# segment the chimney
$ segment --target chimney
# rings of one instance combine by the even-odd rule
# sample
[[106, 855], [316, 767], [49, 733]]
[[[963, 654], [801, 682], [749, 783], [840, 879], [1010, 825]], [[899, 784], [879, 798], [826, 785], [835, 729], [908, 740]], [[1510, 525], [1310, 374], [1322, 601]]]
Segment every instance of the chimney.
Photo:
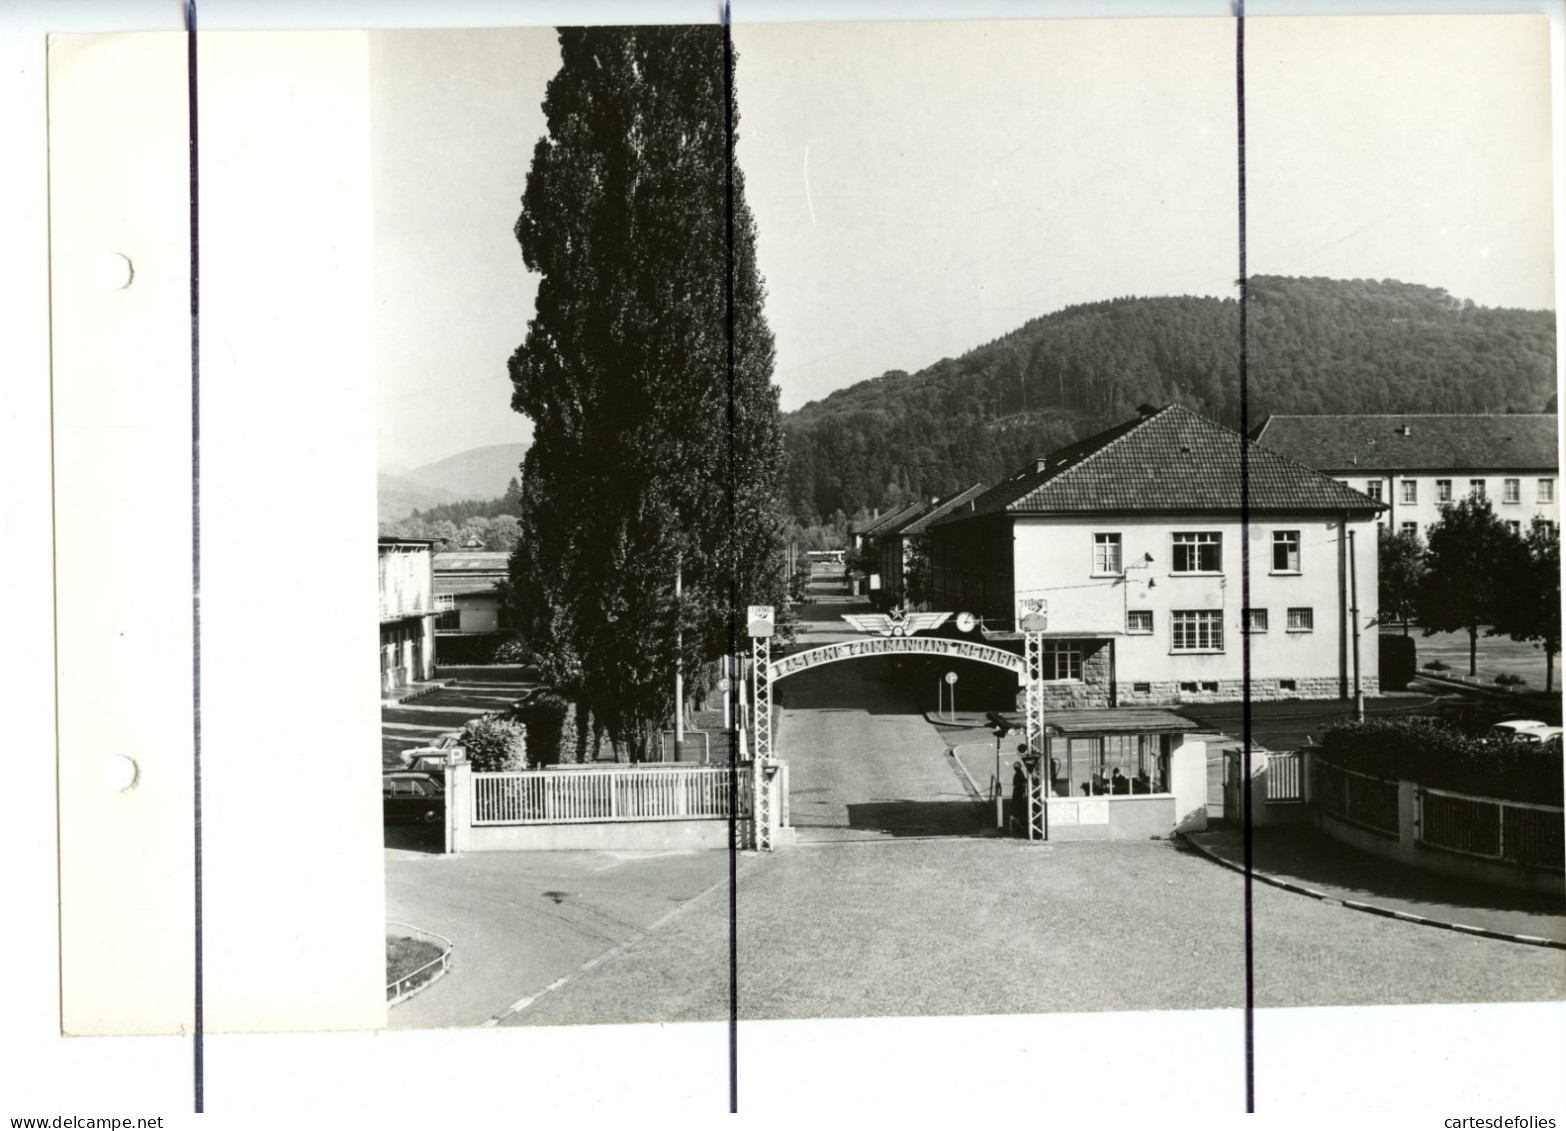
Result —
[[1048, 457], [1041, 456], [1035, 458], [1035, 472], [1041, 473], [1047, 470], [1049, 463]]

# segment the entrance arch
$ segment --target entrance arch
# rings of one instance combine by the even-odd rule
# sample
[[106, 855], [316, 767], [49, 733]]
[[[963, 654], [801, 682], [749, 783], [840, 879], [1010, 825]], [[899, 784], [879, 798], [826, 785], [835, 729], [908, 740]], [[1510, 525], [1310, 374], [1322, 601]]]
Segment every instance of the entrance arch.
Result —
[[773, 682], [812, 668], [846, 659], [894, 654], [930, 655], [981, 662], [1012, 671], [1021, 681], [1026, 674], [1026, 666], [1023, 657], [989, 645], [945, 638], [906, 636], [872, 637], [838, 642], [787, 655], [770, 662], [769, 681]]
[[1024, 654], [1020, 656], [986, 644], [942, 637], [882, 636], [846, 640], [773, 659], [768, 637], [753, 635], [752, 690], [752, 727], [756, 793], [753, 820], [756, 848], [770, 850], [773, 818], [770, 787], [766, 784], [775, 768], [772, 734], [772, 684], [781, 679], [830, 663], [857, 658], [890, 655], [941, 656], [984, 663], [1013, 672], [1024, 688], [1026, 746], [1035, 756], [1041, 748], [1043, 699], [1042, 672], [1042, 631], [1024, 631]]

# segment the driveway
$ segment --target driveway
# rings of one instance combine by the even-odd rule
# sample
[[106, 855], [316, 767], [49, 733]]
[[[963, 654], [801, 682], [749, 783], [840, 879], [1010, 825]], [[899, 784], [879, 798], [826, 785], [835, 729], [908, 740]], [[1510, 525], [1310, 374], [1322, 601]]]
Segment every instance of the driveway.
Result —
[[[387, 918], [447, 936], [454, 942], [453, 969], [439, 981], [388, 1013], [391, 1028], [480, 1026], [558, 980], [641, 939], [685, 905], [698, 898], [727, 909], [729, 855], [725, 852], [643, 853], [575, 852], [485, 853], [447, 857], [389, 848], [386, 853]], [[720, 933], [706, 962], [711, 976], [727, 978], [727, 933]]]
[[[811, 845], [753, 860], [738, 885], [738, 1011], [743, 1019], [983, 1014], [1123, 1010], [1238, 1008], [1244, 1004], [1244, 893], [1242, 877], [1168, 843], [1031, 845], [1008, 839], [913, 839]], [[1557, 952], [1463, 935], [1363, 914], [1262, 885], [1253, 886], [1256, 1003], [1258, 1007], [1559, 1000], [1566, 992], [1566, 971]], [[506, 1025], [724, 1020], [728, 1015], [730, 983], [723, 965], [729, 927], [726, 899], [698, 900], [651, 935], [503, 1020]]]
[[520, 680], [511, 669], [501, 668], [492, 675], [482, 674], [482, 669], [464, 669], [464, 677], [420, 694], [415, 698], [395, 703], [383, 703], [381, 710], [381, 736], [383, 769], [402, 766], [402, 756], [407, 750], [433, 744], [442, 736], [460, 731], [467, 722], [488, 713], [505, 709], [520, 698], [534, 685]]
[[984, 816], [955, 767], [945, 742], [917, 710], [916, 692], [900, 682], [901, 667], [895, 658], [875, 657], [835, 663], [794, 675], [779, 687], [778, 755], [788, 762], [790, 777], [790, 820], [800, 841], [879, 839], [891, 836], [966, 835], [982, 831]]

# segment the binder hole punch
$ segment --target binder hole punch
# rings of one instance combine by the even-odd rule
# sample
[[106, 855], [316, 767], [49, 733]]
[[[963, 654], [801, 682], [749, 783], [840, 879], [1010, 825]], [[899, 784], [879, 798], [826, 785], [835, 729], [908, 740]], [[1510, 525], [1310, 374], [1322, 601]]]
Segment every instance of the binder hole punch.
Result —
[[100, 780], [106, 789], [112, 792], [125, 792], [134, 788], [139, 782], [139, 767], [135, 760], [122, 754], [113, 754], [105, 757], [100, 761], [99, 772]]
[[93, 279], [99, 289], [107, 291], [121, 290], [129, 286], [134, 276], [134, 268], [127, 256], [117, 253], [109, 252], [98, 255], [93, 265]]

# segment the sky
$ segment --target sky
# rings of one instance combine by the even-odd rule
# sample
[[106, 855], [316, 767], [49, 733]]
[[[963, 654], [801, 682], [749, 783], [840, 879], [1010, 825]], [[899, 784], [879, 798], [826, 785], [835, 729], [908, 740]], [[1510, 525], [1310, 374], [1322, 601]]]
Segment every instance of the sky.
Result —
[[[892, 369], [917, 370], [1070, 304], [1128, 295], [1235, 295], [1239, 253], [1234, 22], [1218, 19], [737, 25], [739, 144], [777, 351], [776, 378], [785, 410]], [[1548, 23], [1541, 18], [1441, 16], [1247, 20], [1247, 254], [1251, 273], [1397, 279], [1434, 286], [1484, 305], [1554, 308]], [[536, 289], [511, 235], [534, 144], [544, 127], [539, 103], [559, 56], [549, 29], [373, 32], [371, 79], [380, 467], [401, 471], [476, 446], [526, 439], [527, 421], [510, 411], [506, 360], [525, 335]]]

